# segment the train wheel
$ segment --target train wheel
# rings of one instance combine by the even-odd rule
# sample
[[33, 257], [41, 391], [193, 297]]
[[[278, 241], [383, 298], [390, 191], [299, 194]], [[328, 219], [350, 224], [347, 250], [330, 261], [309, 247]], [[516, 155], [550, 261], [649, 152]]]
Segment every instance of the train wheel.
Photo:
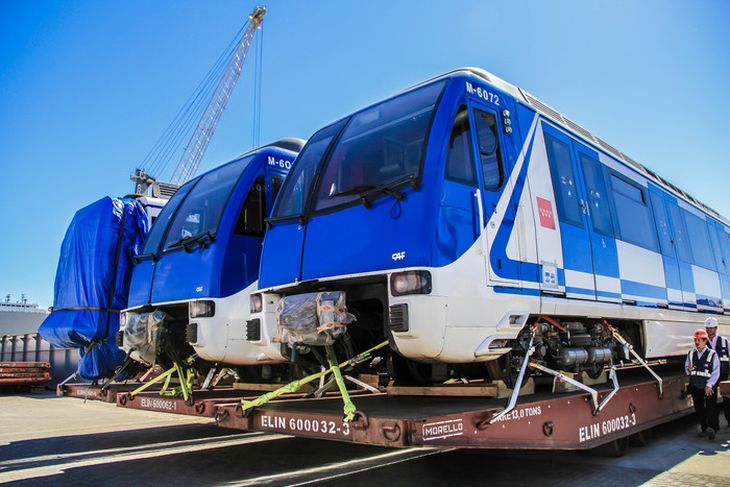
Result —
[[[501, 379], [509, 389], [514, 389], [516, 385], [523, 359], [524, 357], [516, 356], [510, 352], [499, 359], [500, 377]], [[526, 371], [521, 384], [520, 383], [520, 388], [525, 385], [529, 378], [529, 371]]]
[[624, 456], [628, 450], [629, 444], [629, 437], [623, 437], [612, 441], [608, 443], [595, 448], [593, 451], [596, 455], [607, 457], [612, 457], [616, 458]]
[[592, 379], [597, 379], [602, 375], [604, 371], [604, 367], [603, 364], [594, 364], [585, 369], [586, 374]]
[[637, 446], [641, 447], [648, 446], [652, 439], [653, 434], [653, 430], [650, 428], [634, 434], [630, 436], [630, 444], [633, 446]]
[[396, 353], [391, 353], [387, 362], [387, 368], [389, 376], [394, 380], [395, 385], [406, 386], [424, 386], [430, 384], [430, 368], [429, 364], [424, 364], [409, 360]]

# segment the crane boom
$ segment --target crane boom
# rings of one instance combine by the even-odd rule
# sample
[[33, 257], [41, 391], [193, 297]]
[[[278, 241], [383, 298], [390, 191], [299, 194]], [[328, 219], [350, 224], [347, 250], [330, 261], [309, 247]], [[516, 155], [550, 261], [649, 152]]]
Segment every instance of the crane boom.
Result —
[[179, 186], [194, 176], [204, 156], [222, 115], [226, 108], [231, 95], [240, 77], [242, 67], [256, 31], [262, 23], [266, 11], [265, 7], [257, 6], [250, 16], [246, 29], [227, 65], [225, 70], [218, 83], [207, 107], [203, 113], [172, 175], [171, 182]]

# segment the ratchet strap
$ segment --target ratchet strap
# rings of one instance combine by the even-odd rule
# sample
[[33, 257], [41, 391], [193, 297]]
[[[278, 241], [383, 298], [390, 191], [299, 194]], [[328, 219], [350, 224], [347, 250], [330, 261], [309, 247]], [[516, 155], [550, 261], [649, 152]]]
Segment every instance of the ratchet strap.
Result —
[[337, 363], [334, 351], [330, 346], [326, 346], [327, 358], [329, 368], [319, 372], [291, 382], [273, 391], [264, 394], [252, 400], [241, 400], [241, 408], [244, 413], [249, 410], [262, 406], [274, 399], [288, 393], [295, 393], [305, 385], [329, 374], [332, 373], [341, 393], [344, 404], [343, 410], [344, 414], [344, 421], [349, 422], [354, 419], [356, 409], [347, 391], [341, 371], [343, 369], [366, 361], [372, 358], [372, 352], [384, 347], [388, 344], [387, 340], [341, 363]]
[[[160, 395], [167, 396], [178, 396], [182, 395], [185, 400], [188, 400], [192, 395], [195, 379], [195, 371], [190, 367], [186, 367], [174, 361], [173, 367], [167, 370], [158, 376], [148, 381], [130, 393], [130, 397], [133, 397], [155, 384], [164, 381], [162, 388], [159, 392]], [[179, 388], [175, 387], [168, 389], [172, 376], [177, 373], [179, 381]], [[197, 353], [185, 359], [185, 365], [191, 365], [197, 357]]]

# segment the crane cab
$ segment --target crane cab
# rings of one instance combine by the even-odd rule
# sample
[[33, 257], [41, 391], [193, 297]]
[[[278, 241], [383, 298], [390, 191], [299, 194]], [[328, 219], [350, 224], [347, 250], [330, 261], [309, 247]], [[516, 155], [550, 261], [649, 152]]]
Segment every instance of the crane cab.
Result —
[[[182, 360], [195, 353], [203, 360], [241, 365], [248, 360], [258, 363], [251, 344], [246, 341], [246, 323], [249, 317], [249, 294], [257, 288], [258, 269], [263, 238], [266, 230], [265, 221], [295, 157], [304, 142], [298, 139], [286, 139], [249, 152], [182, 185], [162, 209], [151, 229], [141, 254], [137, 256], [131, 280], [128, 308], [122, 312], [123, 346], [133, 357], [149, 363], [157, 362], [164, 366]], [[164, 318], [163, 322], [155, 321], [155, 316]], [[154, 334], [150, 329], [154, 320]]]

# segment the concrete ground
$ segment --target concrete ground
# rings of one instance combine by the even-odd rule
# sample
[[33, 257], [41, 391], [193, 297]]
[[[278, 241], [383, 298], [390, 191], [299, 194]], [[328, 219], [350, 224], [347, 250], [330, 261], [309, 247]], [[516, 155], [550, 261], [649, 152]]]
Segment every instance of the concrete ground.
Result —
[[275, 434], [242, 432], [218, 428], [208, 419], [117, 408], [112, 404], [69, 398], [57, 398], [47, 394], [0, 395], [0, 484], [41, 486], [72, 485], [138, 486], [151, 485], [345, 485], [349, 487], [381, 485], [395, 486], [494, 485], [525, 486], [581, 486], [598, 483], [612, 487], [648, 485], [655, 486], [730, 486], [730, 430], [721, 419], [722, 430], [714, 442], [696, 436], [696, 426], [691, 416], [656, 428], [651, 446], [631, 448], [623, 458], [606, 458], [587, 452], [551, 452], [414, 449], [389, 449], [291, 437]]

